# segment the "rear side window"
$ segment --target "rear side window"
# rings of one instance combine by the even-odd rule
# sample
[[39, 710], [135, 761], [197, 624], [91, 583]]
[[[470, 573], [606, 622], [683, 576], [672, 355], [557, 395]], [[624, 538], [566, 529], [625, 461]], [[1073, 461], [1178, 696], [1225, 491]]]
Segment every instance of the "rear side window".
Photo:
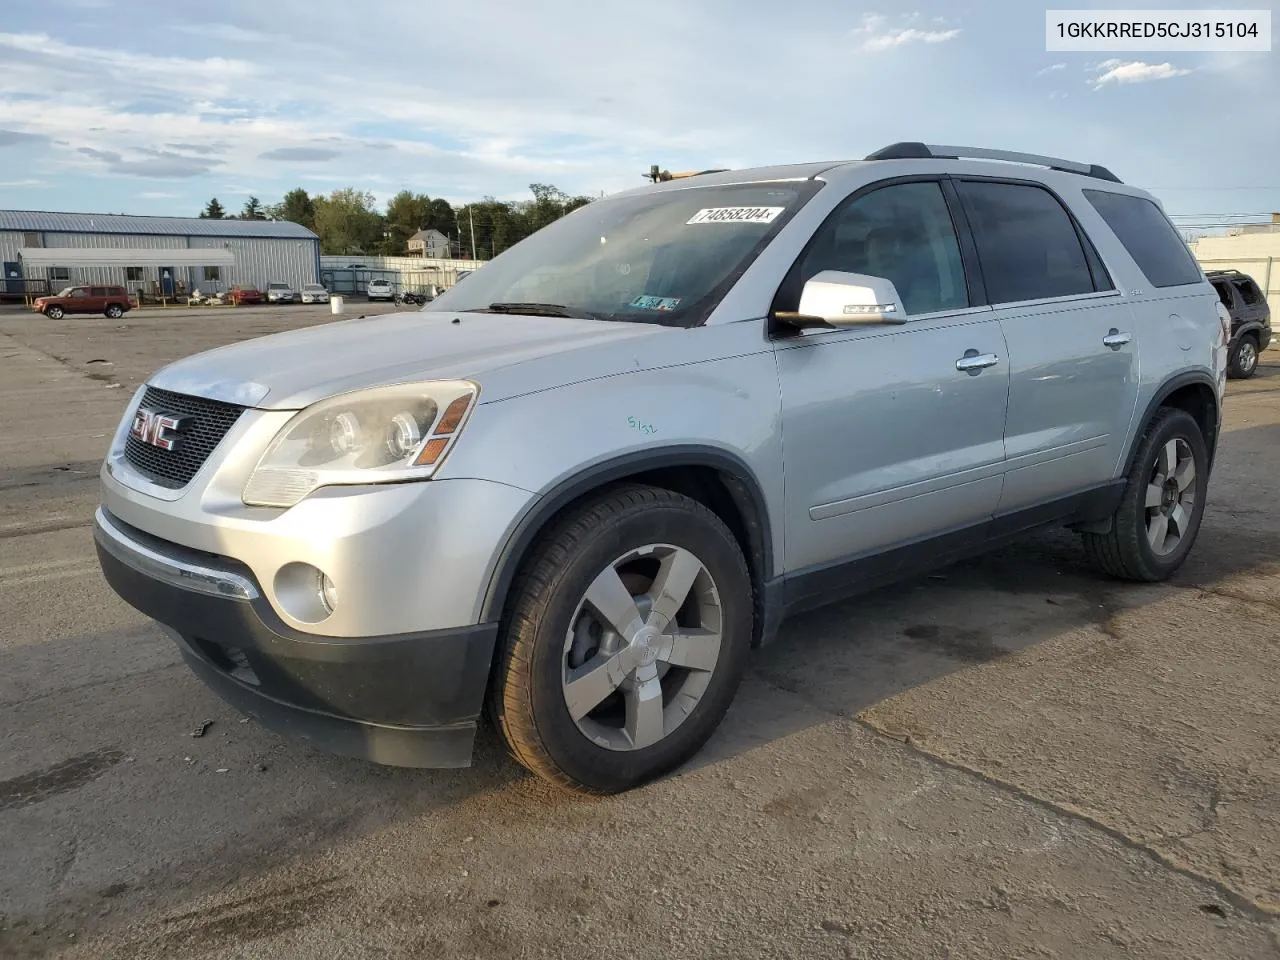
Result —
[[957, 184], [970, 220], [989, 300], [996, 304], [1087, 294], [1095, 291], [1093, 275], [1074, 223], [1056, 197], [1045, 189], [1032, 185], [977, 181], [963, 181]]
[[1192, 254], [1158, 206], [1148, 199], [1102, 191], [1084, 190], [1085, 196], [1120, 240], [1151, 284], [1158, 288], [1203, 282], [1203, 275]]
[[1230, 309], [1234, 308], [1234, 302], [1230, 284], [1223, 282], [1214, 282], [1213, 284], [1215, 291], [1223, 305]]
[[1236, 287], [1240, 292], [1245, 304], [1249, 306], [1256, 306], [1263, 300], [1260, 288], [1251, 280], [1241, 280], [1236, 282]]

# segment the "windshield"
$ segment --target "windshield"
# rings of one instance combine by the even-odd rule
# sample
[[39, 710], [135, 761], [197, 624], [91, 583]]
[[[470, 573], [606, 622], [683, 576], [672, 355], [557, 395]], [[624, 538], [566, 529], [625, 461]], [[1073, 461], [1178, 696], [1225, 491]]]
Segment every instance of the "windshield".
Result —
[[283, 283], [271, 283], [268, 288], [274, 290], [284, 289], [288, 289], [288, 285]]
[[822, 185], [813, 181], [685, 188], [595, 201], [545, 227], [473, 273], [425, 307], [429, 312], [527, 312], [691, 326], [701, 323], [766, 244]]
[[69, 286], [60, 290], [55, 296], [62, 297], [66, 297], [71, 296], [74, 288]]

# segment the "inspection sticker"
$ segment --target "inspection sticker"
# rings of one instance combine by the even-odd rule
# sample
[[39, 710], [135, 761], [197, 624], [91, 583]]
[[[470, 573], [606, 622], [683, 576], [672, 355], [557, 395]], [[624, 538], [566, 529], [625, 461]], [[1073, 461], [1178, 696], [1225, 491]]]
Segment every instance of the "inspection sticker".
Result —
[[726, 207], [722, 208], [703, 208], [687, 221], [687, 225], [706, 223], [770, 223], [784, 211], [785, 207]]
[[672, 310], [679, 304], [681, 297], [661, 297], [646, 295], [641, 295], [631, 302], [630, 306], [637, 309], [654, 310], [665, 312]]

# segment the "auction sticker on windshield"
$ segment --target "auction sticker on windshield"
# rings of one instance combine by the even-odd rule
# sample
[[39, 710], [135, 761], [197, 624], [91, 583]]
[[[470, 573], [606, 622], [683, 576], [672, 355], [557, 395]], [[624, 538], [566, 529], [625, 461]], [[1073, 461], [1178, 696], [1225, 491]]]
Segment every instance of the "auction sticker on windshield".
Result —
[[724, 207], [720, 208], [703, 208], [687, 221], [687, 225], [706, 223], [770, 223], [784, 211], [785, 207]]
[[654, 310], [665, 312], [672, 310], [680, 303], [681, 297], [662, 297], [646, 295], [641, 295], [631, 302], [630, 306], [637, 309]]

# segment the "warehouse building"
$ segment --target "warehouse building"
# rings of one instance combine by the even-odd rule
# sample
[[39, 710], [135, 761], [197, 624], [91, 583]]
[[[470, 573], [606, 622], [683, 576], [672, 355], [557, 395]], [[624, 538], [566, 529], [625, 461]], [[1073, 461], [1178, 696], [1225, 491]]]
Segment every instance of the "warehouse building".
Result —
[[0, 210], [0, 261], [3, 271], [0, 293], [10, 298], [55, 292], [71, 284], [108, 284], [126, 286], [132, 294], [146, 298], [182, 297], [196, 290], [208, 294], [237, 287], [263, 289], [271, 282], [284, 282], [296, 289], [319, 280], [319, 238], [304, 226], [282, 221], [226, 220]]

